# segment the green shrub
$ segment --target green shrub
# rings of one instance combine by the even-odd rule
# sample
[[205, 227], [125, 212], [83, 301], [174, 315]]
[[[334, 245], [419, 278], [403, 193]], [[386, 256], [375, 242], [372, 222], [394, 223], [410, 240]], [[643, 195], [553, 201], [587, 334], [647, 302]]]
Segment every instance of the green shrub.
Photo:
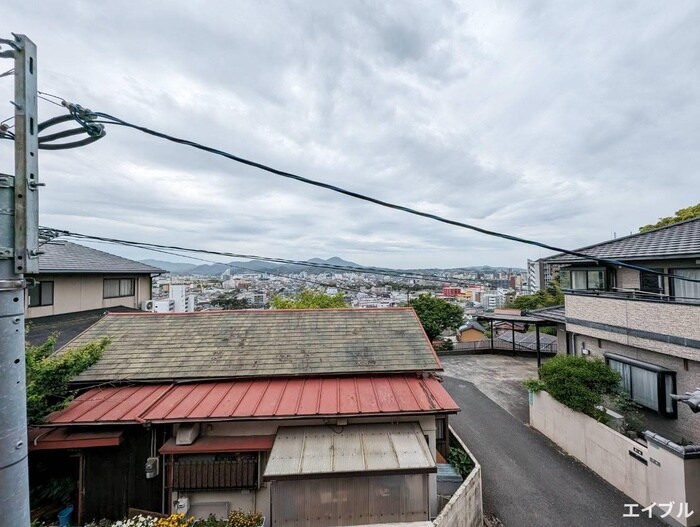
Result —
[[105, 338], [82, 346], [55, 354], [56, 337], [52, 336], [43, 344], [39, 346], [27, 345], [25, 354], [26, 360], [26, 377], [27, 411], [29, 424], [39, 424], [49, 413], [64, 408], [72, 399], [73, 393], [68, 387], [71, 380], [77, 375], [96, 363], [109, 343], [109, 339]]
[[557, 355], [546, 362], [540, 367], [540, 380], [528, 379], [524, 383], [529, 390], [537, 392], [544, 389], [555, 399], [573, 410], [584, 413], [601, 421], [606, 419], [605, 412], [597, 409], [595, 405], [600, 405], [605, 394], [615, 394], [619, 390], [620, 374], [608, 367], [602, 359], [567, 355]]
[[460, 448], [450, 447], [448, 454], [448, 461], [457, 471], [465, 479], [471, 472], [474, 466], [473, 462], [469, 455], [465, 451]]

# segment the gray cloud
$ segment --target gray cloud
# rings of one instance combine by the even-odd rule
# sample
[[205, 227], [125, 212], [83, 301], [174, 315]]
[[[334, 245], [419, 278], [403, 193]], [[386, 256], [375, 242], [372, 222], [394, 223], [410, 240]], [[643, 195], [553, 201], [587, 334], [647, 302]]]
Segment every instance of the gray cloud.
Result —
[[[628, 232], [691, 203], [698, 192], [696, 169], [700, 164], [700, 105], [695, 87], [700, 79], [700, 10], [695, 3], [531, 2], [489, 4], [450, 2], [253, 2], [111, 2], [7, 1], [2, 13], [6, 29], [27, 34], [39, 44], [40, 89], [145, 125], [216, 146], [270, 165], [462, 221], [573, 248]], [[100, 235], [290, 258], [339, 255], [365, 264], [402, 266], [515, 265], [548, 253], [375, 207], [126, 130], [110, 128], [105, 139], [85, 149], [42, 154], [42, 223]], [[3, 141], [0, 170], [11, 170], [10, 143]], [[11, 98], [10, 82], [0, 82], [4, 101]], [[42, 116], [58, 109], [41, 103]]]

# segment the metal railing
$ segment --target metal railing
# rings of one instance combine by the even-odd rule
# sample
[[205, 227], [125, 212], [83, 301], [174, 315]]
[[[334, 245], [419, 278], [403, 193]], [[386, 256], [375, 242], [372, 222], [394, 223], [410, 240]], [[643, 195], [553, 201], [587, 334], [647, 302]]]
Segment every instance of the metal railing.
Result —
[[[453, 351], [489, 351], [496, 350], [513, 351], [511, 350], [536, 353], [537, 349], [535, 343], [525, 343], [527, 344], [516, 343], [514, 347], [512, 342], [494, 338], [493, 342], [489, 339], [465, 342], [458, 342], [453, 345]], [[557, 353], [557, 341], [550, 343], [541, 343], [540, 348], [540, 352], [551, 353]]]
[[241, 456], [234, 459], [220, 460], [198, 460], [176, 461], [172, 462], [172, 488], [176, 490], [202, 490], [225, 489], [248, 489], [257, 487], [258, 465], [257, 455]]
[[613, 288], [610, 290], [575, 290], [567, 289], [563, 291], [567, 295], [590, 296], [619, 299], [622, 300], [629, 300], [664, 303], [672, 303], [698, 305], [700, 304], [700, 298], [672, 296], [667, 293], [657, 293], [644, 291], [636, 289]]

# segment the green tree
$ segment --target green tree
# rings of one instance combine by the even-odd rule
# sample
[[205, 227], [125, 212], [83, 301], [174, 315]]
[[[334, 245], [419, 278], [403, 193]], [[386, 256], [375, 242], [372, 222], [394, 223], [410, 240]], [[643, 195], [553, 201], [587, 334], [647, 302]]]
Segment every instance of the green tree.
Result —
[[77, 375], [94, 364], [101, 356], [109, 342], [107, 338], [87, 344], [78, 348], [55, 354], [56, 337], [49, 337], [45, 343], [39, 346], [26, 345], [26, 351], [27, 411], [29, 424], [38, 424], [51, 412], [61, 409], [71, 401], [74, 394], [68, 387], [68, 383]]
[[289, 298], [283, 297], [276, 295], [272, 298], [270, 304], [275, 309], [293, 309], [342, 308], [346, 307], [345, 296], [340, 292], [334, 295], [329, 295], [321, 292], [305, 289], [295, 297]]
[[505, 307], [519, 309], [522, 311], [529, 311], [543, 308], [556, 306], [564, 304], [564, 296], [559, 283], [558, 277], [555, 277], [547, 288], [538, 291], [533, 294], [518, 296]]
[[247, 309], [251, 307], [247, 299], [238, 298], [237, 293], [224, 293], [212, 299], [212, 304], [213, 304], [219, 307], [223, 310], [230, 310]]
[[640, 227], [640, 232], [644, 232], [658, 228], [670, 225], [687, 220], [700, 217], [700, 203], [681, 209], [675, 212], [675, 216], [660, 218], [658, 222]]
[[447, 301], [428, 294], [423, 294], [409, 301], [408, 305], [414, 308], [428, 337], [431, 341], [435, 340], [441, 333], [444, 329], [457, 329], [463, 322], [463, 312], [460, 307]]

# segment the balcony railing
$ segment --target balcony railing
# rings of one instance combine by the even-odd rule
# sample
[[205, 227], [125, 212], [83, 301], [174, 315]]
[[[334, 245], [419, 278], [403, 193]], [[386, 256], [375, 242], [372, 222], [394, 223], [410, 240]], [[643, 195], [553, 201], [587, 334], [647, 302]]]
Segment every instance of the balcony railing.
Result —
[[248, 455], [240, 455], [233, 459], [219, 460], [177, 460], [172, 463], [172, 489], [179, 490], [248, 489], [257, 487], [258, 471], [258, 464], [257, 453]]
[[612, 298], [617, 298], [625, 300], [633, 300], [649, 302], [656, 302], [700, 305], [700, 298], [690, 297], [680, 297], [671, 295], [667, 293], [658, 293], [643, 291], [636, 289], [612, 288], [612, 290], [564, 290], [565, 295], [575, 295], [592, 296]]

